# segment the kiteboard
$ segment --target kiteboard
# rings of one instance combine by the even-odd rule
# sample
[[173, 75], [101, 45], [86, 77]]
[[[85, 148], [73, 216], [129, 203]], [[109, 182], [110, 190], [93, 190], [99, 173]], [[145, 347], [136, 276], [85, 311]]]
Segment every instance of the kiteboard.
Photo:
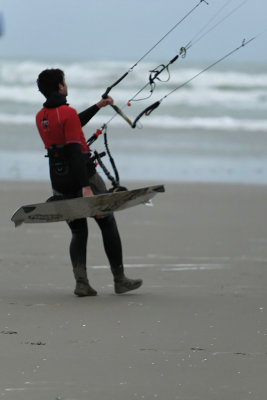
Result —
[[107, 215], [112, 212], [119, 211], [145, 203], [152, 199], [158, 192], [165, 192], [165, 189], [163, 185], [159, 185], [135, 189], [97, 195], [90, 197], [82, 197], [70, 199], [52, 201], [48, 201], [44, 203], [31, 204], [20, 207], [13, 215], [11, 219], [15, 224], [16, 227], [24, 223], [43, 223], [65, 221], [70, 221], [75, 219]]

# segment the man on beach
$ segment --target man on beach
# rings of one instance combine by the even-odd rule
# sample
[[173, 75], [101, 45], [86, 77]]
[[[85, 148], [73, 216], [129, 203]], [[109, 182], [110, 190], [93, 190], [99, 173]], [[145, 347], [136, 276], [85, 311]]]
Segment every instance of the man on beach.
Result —
[[[105, 183], [96, 171], [95, 166], [90, 155], [90, 151], [81, 128], [103, 107], [113, 104], [113, 100], [110, 96], [100, 101], [77, 115], [77, 111], [67, 104], [66, 100], [68, 89], [63, 71], [59, 69], [46, 69], [39, 74], [37, 81], [39, 91], [45, 96], [46, 100], [42, 109], [36, 114], [36, 124], [42, 140], [48, 153], [51, 184], [53, 189], [54, 199], [61, 198], [89, 197], [107, 192]], [[94, 218], [102, 233], [104, 248], [110, 265], [114, 280], [114, 287], [115, 293], [120, 294], [139, 288], [142, 284], [142, 279], [128, 279], [124, 273], [121, 241], [114, 215], [110, 214], [109, 216]], [[87, 218], [83, 218], [67, 222], [72, 234], [70, 245], [70, 254], [76, 285], [74, 292], [77, 296], [94, 296], [98, 293], [90, 285], [87, 277], [86, 260], [88, 232]]]

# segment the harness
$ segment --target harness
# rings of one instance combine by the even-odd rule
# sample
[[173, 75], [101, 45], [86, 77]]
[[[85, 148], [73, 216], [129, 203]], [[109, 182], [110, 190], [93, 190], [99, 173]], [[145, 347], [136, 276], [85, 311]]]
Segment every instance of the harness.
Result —
[[68, 161], [66, 155], [66, 150], [64, 145], [51, 145], [47, 150], [47, 155], [44, 157], [48, 157], [50, 166], [51, 167], [53, 168], [57, 175], [63, 176], [68, 174], [70, 170], [69, 162]]
[[[106, 132], [105, 135], [105, 146], [107, 153], [105, 152], [98, 153], [97, 151], [94, 151], [94, 156], [90, 153], [83, 155], [86, 157], [85, 162], [92, 162], [95, 166], [99, 165], [102, 169], [106, 176], [112, 183], [112, 187], [109, 191], [117, 191], [126, 190], [126, 188], [120, 186], [120, 180], [118, 171], [116, 167], [115, 162], [112, 156], [108, 145]], [[66, 176], [70, 171], [70, 167], [67, 155], [66, 154], [66, 149], [64, 145], [51, 145], [47, 150], [47, 154], [48, 155], [44, 156], [49, 158], [49, 165], [58, 176]], [[103, 162], [101, 158], [107, 155], [108, 154], [114, 173], [115, 177], [113, 177]]]

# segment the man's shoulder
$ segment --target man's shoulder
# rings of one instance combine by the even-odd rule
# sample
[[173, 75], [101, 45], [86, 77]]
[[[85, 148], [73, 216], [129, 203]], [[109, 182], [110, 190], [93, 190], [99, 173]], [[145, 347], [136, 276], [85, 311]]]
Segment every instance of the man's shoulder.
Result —
[[59, 109], [64, 111], [67, 112], [73, 113], [77, 113], [76, 109], [72, 107], [71, 106], [66, 104], [67, 105], [63, 104], [65, 105], [62, 105], [58, 107]]
[[42, 111], [43, 113], [44, 107], [43, 107], [38, 111], [37, 111], [36, 115], [40, 114]]
[[70, 116], [78, 116], [76, 109], [68, 105], [62, 105], [58, 107], [58, 110], [65, 115]]
[[47, 118], [55, 118], [57, 114], [59, 118], [63, 120], [70, 119], [79, 119], [77, 111], [74, 108], [67, 105], [61, 105], [59, 106], [54, 108], [50, 108], [42, 107], [36, 114], [36, 120], [38, 120], [38, 118], [42, 118], [45, 114]]
[[42, 108], [38, 111], [36, 113], [36, 118], [37, 120], [39, 116], [43, 114], [44, 108], [45, 107]]

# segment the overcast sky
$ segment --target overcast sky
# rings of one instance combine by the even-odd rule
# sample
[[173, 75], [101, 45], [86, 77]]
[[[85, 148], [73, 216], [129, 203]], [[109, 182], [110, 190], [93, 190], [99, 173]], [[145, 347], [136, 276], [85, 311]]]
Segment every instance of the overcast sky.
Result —
[[[0, 53], [2, 58], [24, 58], [45, 60], [50, 59], [55, 61], [65, 59], [76, 60], [107, 59], [136, 61], [152, 46], [193, 7], [198, 4], [199, 0], [47, 0], [0, 0], [0, 10], [4, 14], [5, 32], [0, 39]], [[234, 56], [233, 60], [246, 61], [260, 61], [267, 64], [267, 0], [247, 0], [245, 4], [219, 26], [190, 49], [190, 56], [192, 60], [213, 60], [241, 44], [243, 38], [247, 39], [261, 32], [266, 32]], [[150, 56], [155, 59], [173, 57], [178, 49], [188, 43], [203, 26], [224, 4], [229, 3], [220, 17], [222, 17], [245, 0], [208, 0], [209, 6], [202, 2], [192, 15], [168, 36]]]

